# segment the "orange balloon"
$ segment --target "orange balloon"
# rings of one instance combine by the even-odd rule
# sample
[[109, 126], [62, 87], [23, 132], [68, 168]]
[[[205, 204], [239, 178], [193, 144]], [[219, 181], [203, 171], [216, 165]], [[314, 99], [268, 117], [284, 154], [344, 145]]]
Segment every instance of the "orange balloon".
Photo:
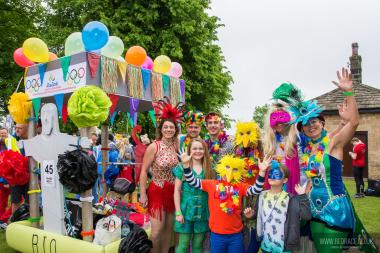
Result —
[[51, 61], [57, 59], [58, 59], [57, 55], [51, 52], [49, 52], [49, 61]]
[[132, 64], [136, 66], [140, 66], [144, 63], [147, 56], [145, 49], [140, 46], [133, 46], [129, 48], [125, 56], [125, 59], [127, 63]]

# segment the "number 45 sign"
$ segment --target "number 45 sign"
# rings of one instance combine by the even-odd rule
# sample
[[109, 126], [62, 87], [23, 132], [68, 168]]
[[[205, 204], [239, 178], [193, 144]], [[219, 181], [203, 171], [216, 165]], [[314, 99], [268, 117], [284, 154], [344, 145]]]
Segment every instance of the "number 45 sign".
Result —
[[55, 161], [53, 160], [44, 160], [42, 164], [42, 184], [46, 186], [54, 188], [55, 186], [56, 167]]

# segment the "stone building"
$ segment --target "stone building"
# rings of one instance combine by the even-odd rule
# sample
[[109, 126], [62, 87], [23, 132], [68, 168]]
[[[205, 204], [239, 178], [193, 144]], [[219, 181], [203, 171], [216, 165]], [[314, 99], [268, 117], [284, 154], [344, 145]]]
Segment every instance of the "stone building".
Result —
[[[380, 176], [380, 89], [375, 88], [361, 83], [362, 78], [361, 73], [361, 57], [358, 53], [358, 43], [352, 43], [352, 55], [350, 58], [350, 70], [353, 75], [354, 91], [359, 110], [360, 118], [360, 124], [355, 135], [367, 145], [366, 160], [367, 165], [364, 172], [364, 177], [379, 182]], [[344, 99], [344, 94], [338, 89], [336, 89], [317, 97], [318, 103], [325, 107], [324, 113], [326, 121], [326, 131], [333, 131], [340, 122], [340, 118], [338, 112], [338, 104], [342, 103]], [[347, 152], [352, 149], [352, 145], [348, 144], [345, 148], [343, 163], [344, 165], [343, 172], [343, 176], [353, 176], [351, 159]]]

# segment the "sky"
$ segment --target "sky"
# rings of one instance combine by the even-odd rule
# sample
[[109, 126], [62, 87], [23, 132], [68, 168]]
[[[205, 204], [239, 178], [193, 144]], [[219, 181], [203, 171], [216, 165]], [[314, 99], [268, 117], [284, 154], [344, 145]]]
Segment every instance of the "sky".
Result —
[[346, 67], [352, 52], [351, 47], [352, 42], [359, 42], [359, 53], [362, 57], [362, 78], [364, 83], [380, 89], [380, 1], [376, 0], [269, 0], [212, 0], [211, 7], [208, 13], [220, 18], [220, 23], [225, 25], [218, 29], [219, 44], [226, 60], [224, 64], [231, 73], [234, 81], [231, 86], [233, 101], [222, 111], [233, 119], [244, 121], [251, 120], [255, 106], [262, 105], [270, 102], [271, 95], [274, 89], [283, 82], [291, 82], [301, 89], [306, 98], [312, 98], [318, 96], [335, 88], [331, 81], [336, 79], [336, 70], [342, 67]]

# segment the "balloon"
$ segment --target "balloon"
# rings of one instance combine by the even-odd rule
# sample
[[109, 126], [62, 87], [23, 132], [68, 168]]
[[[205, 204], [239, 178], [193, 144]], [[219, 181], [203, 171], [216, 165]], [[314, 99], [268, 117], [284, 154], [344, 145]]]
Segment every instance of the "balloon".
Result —
[[170, 70], [171, 66], [171, 61], [169, 57], [165, 55], [161, 55], [157, 57], [156, 57], [153, 64], [153, 71], [160, 73], [166, 73]]
[[23, 42], [22, 50], [26, 57], [30, 60], [36, 62], [47, 62], [49, 59], [49, 51], [47, 46], [45, 42], [38, 38], [29, 38]]
[[152, 70], [153, 66], [153, 62], [151, 58], [148, 56], [147, 56], [144, 62], [141, 66], [143, 68], [147, 69]]
[[181, 64], [180, 64], [177, 62], [172, 62], [171, 64], [171, 68], [169, 72], [169, 75], [174, 77], [179, 78], [182, 74], [183, 70]]
[[107, 27], [102, 23], [98, 21], [91, 21], [85, 25], [82, 31], [82, 39], [85, 46], [85, 49], [88, 51], [100, 49], [107, 44], [107, 43], [109, 39], [109, 32]]
[[144, 63], [147, 56], [145, 49], [140, 46], [133, 46], [129, 48], [125, 56], [125, 59], [127, 63], [132, 64], [136, 66], [140, 66]]
[[65, 42], [65, 56], [76, 54], [85, 50], [84, 47], [84, 45], [82, 39], [82, 33], [80, 32], [74, 32], [68, 36]]
[[58, 59], [57, 55], [51, 52], [49, 52], [49, 61], [51, 61], [57, 59]]
[[17, 48], [19, 49], [16, 49], [13, 55], [14, 60], [18, 66], [23, 67], [23, 68], [28, 67], [35, 64], [35, 63], [29, 60], [24, 54], [22, 50], [22, 48]]
[[115, 36], [110, 36], [108, 41], [106, 45], [101, 49], [101, 54], [108, 57], [113, 58], [117, 58], [123, 53], [124, 49], [124, 44], [122, 40], [119, 37]]

